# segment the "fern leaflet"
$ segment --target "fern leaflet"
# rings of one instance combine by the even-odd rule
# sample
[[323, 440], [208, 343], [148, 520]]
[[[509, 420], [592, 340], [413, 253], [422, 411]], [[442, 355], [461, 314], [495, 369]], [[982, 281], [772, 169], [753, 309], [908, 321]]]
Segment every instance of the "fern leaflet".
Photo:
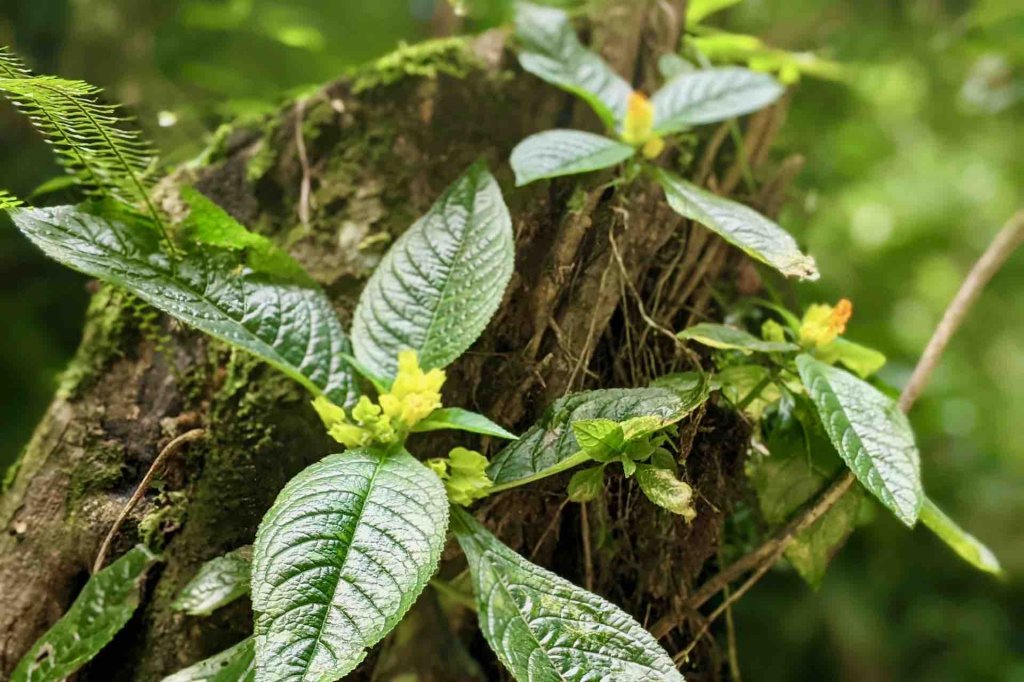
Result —
[[119, 114], [116, 106], [98, 101], [101, 89], [81, 81], [32, 74], [9, 48], [0, 46], [0, 92], [25, 115], [53, 148], [60, 163], [80, 184], [93, 193], [108, 196], [130, 205], [145, 206], [166, 236], [162, 218], [148, 195], [152, 185], [151, 170], [155, 161], [154, 149], [133, 126], [132, 120]]

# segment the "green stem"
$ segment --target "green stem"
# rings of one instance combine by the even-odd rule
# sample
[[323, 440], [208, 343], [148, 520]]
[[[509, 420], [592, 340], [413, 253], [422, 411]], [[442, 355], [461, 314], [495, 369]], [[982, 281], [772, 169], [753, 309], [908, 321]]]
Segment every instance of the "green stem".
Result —
[[454, 587], [448, 582], [442, 579], [435, 577], [429, 581], [429, 584], [440, 594], [477, 613], [478, 608], [475, 599]]
[[590, 460], [590, 456], [581, 451], [573, 455], [548, 468], [526, 477], [494, 486], [488, 491], [488, 495], [522, 486], [557, 474], [563, 472]]
[[736, 409], [740, 412], [743, 412], [753, 400], [760, 396], [761, 393], [767, 386], [773, 382], [775, 377], [772, 374], [764, 378], [736, 405]]

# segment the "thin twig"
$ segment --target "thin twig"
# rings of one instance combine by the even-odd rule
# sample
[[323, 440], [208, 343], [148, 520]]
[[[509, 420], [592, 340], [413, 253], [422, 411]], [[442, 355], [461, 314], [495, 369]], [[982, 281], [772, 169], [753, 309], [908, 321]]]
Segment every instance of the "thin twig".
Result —
[[294, 135], [298, 158], [300, 163], [302, 173], [300, 187], [300, 194], [298, 204], [298, 213], [302, 227], [308, 227], [310, 219], [311, 171], [304, 139], [303, 123], [304, 125], [306, 98], [300, 98], [295, 105], [295, 116]]
[[[920, 394], [938, 363], [945, 348], [985, 286], [1017, 247], [1024, 243], [1024, 210], [1020, 210], [1010, 218], [971, 270], [933, 334], [910, 380], [899, 398], [898, 405], [902, 411], [908, 412]], [[784, 552], [800, 533], [809, 527], [836, 504], [856, 480], [852, 472], [848, 471], [841, 475], [811, 504], [807, 506], [782, 529], [757, 548], [721, 571], [697, 590], [688, 601], [689, 608], [696, 609], [748, 570], [757, 568], [753, 582], [762, 575]], [[671, 630], [671, 625], [666, 625], [654, 636], [659, 637]]]
[[206, 433], [205, 429], [199, 428], [191, 430], [172, 439], [155, 458], [131, 497], [122, 509], [111, 527], [100, 548], [93, 565], [93, 573], [97, 573], [102, 568], [114, 538], [128, 516], [144, 495], [157, 471], [166, 459], [177, 452], [185, 444], [202, 438]]
[[771, 562], [767, 562], [758, 568], [747, 581], [734, 592], [726, 597], [722, 604], [711, 613], [691, 642], [685, 649], [675, 655], [673, 659], [677, 666], [684, 662], [691, 651], [710, 628], [712, 624], [749, 590], [767, 572], [782, 553], [780, 549]]
[[1024, 210], [1020, 210], [1007, 221], [985, 252], [972, 268], [960, 289], [946, 310], [899, 399], [899, 408], [906, 413], [919, 396], [939, 362], [948, 343], [961, 324], [983, 289], [1017, 247], [1024, 242]]

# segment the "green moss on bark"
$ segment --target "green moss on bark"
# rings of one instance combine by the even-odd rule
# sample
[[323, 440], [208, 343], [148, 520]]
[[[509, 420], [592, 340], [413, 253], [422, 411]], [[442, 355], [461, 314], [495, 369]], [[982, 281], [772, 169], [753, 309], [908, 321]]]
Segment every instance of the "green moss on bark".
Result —
[[365, 66], [358, 68], [352, 75], [352, 88], [354, 93], [360, 93], [370, 89], [395, 83], [408, 77], [420, 77], [433, 79], [442, 74], [460, 78], [464, 77], [479, 65], [479, 61], [471, 51], [468, 41], [464, 38], [443, 38], [409, 45], [402, 43], [398, 49]]

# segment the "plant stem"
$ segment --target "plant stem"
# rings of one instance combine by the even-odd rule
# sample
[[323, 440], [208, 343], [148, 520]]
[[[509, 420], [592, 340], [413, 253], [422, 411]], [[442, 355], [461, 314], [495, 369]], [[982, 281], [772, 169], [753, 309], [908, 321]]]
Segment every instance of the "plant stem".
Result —
[[158, 469], [168, 457], [174, 454], [185, 444], [197, 440], [206, 435], [206, 429], [199, 428], [191, 430], [172, 439], [161, 451], [153, 461], [143, 478], [128, 501], [118, 515], [101, 545], [93, 565], [93, 574], [97, 573], [102, 568], [114, 538], [132, 510], [142, 498]]
[[549, 468], [523, 478], [494, 486], [488, 492], [489, 495], [525, 485], [551, 476], [565, 471], [585, 462], [590, 461], [591, 457], [582, 451], [580, 451]]
[[[898, 405], [903, 412], [909, 411], [927, 383], [951, 337], [957, 330], [985, 286], [1018, 246], [1024, 243], [1024, 210], [1020, 210], [1009, 219], [971, 270], [935, 330], [911, 377], [898, 400]], [[756, 569], [755, 574], [734, 594], [733, 598], [750, 588], [785, 551], [798, 535], [831, 509], [857, 480], [850, 470], [842, 474], [812, 503], [806, 506], [787, 525], [757, 548], [724, 569], [694, 592], [687, 603], [688, 608], [697, 609], [733, 581], [751, 569]], [[671, 628], [671, 624], [662, 624], [661, 632], [654, 632], [656, 637], [664, 636]]]
[[899, 399], [899, 408], [906, 413], [919, 396], [929, 380], [951, 338], [960, 326], [983, 289], [1017, 247], [1024, 243], [1024, 208], [1015, 213], [1005, 224], [985, 252], [974, 265], [954, 298], [947, 308], [940, 322], [928, 343], [913, 373]]

